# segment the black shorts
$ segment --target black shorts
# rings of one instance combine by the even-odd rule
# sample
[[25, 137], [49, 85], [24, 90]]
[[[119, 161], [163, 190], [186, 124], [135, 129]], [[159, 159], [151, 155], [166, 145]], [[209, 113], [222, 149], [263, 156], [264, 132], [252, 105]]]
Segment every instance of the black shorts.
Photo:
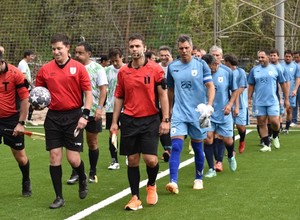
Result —
[[83, 150], [83, 130], [80, 131], [77, 137], [74, 137], [74, 130], [76, 129], [79, 119], [82, 115], [82, 111], [79, 107], [78, 109], [66, 111], [60, 111], [48, 110], [45, 120], [44, 124], [46, 140], [46, 150], [49, 151], [54, 148], [65, 147], [69, 150], [80, 152], [84, 151]]
[[14, 115], [6, 118], [1, 118], [0, 121], [0, 144], [2, 143], [2, 139], [3, 137], [4, 144], [16, 150], [22, 150], [25, 148], [24, 139], [24, 135], [15, 136], [11, 136], [13, 132], [9, 131], [4, 131], [4, 129], [14, 129], [18, 123], [19, 119], [19, 115], [18, 113]]
[[97, 133], [102, 132], [102, 118], [97, 121], [96, 122], [94, 117], [89, 117], [89, 119], [86, 127], [85, 128], [86, 131], [92, 133]]
[[158, 146], [159, 138], [159, 129], [160, 123], [159, 114], [146, 117], [136, 118], [123, 114], [120, 117], [121, 128], [120, 155], [131, 155], [137, 153], [149, 154], [153, 155], [157, 155]]

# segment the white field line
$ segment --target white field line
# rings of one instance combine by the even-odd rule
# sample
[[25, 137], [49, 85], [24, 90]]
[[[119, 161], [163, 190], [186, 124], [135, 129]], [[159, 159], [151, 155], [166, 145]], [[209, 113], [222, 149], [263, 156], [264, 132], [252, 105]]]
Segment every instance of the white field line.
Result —
[[[131, 192], [129, 187], [114, 195], [103, 200], [98, 203], [91, 206], [65, 219], [66, 220], [79, 220], [105, 207], [122, 198], [130, 194]], [[179, 168], [180, 169], [194, 162], [194, 157], [180, 163]], [[169, 169], [163, 171], [158, 174], [157, 179], [158, 180], [168, 175], [169, 175]], [[140, 182], [139, 187], [141, 188], [145, 186], [146, 186], [148, 179], [147, 179]], [[246, 134], [250, 133], [252, 130], [247, 128], [246, 133]], [[240, 138], [238, 134], [236, 137], [235, 135], [235, 140], [237, 140]]]

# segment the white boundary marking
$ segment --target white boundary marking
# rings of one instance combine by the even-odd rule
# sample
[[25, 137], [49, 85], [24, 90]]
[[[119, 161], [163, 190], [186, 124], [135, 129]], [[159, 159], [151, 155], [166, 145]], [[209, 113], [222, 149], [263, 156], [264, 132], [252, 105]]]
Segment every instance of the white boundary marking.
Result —
[[[65, 219], [66, 220], [79, 220], [105, 207], [122, 198], [130, 194], [131, 193], [130, 188], [131, 187], [128, 187], [120, 192], [103, 200], [98, 203], [91, 206]], [[181, 163], [180, 162], [179, 169], [180, 169], [194, 162], [194, 157], [191, 158], [186, 160]], [[169, 169], [166, 170], [161, 172], [157, 175], [157, 179], [155, 180], [158, 180], [168, 175], [169, 175]], [[148, 179], [141, 181], [139, 185], [139, 188], [146, 186]], [[254, 130], [250, 129], [246, 129], [246, 134], [250, 133], [250, 132]], [[235, 140], [237, 140], [241, 137], [239, 135], [235, 135]]]

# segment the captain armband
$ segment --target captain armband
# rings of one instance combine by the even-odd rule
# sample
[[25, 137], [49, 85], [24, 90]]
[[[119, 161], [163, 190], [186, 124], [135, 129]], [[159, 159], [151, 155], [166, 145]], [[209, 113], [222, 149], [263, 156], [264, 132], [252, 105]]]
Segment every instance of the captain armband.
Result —
[[168, 87], [167, 86], [167, 82], [166, 78], [164, 78], [160, 81], [162, 82], [160, 82], [156, 85], [161, 85], [162, 89], [166, 90]]

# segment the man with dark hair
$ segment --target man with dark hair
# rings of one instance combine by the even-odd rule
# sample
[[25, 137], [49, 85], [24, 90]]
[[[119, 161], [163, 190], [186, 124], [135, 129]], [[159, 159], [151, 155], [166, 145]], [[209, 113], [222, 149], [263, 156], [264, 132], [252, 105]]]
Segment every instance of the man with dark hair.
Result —
[[[123, 65], [125, 65], [123, 62], [123, 53], [121, 49], [117, 47], [114, 47], [109, 49], [108, 56], [110, 60], [112, 65], [108, 66], [105, 71], [106, 71], [106, 74], [108, 82], [108, 87], [106, 104], [105, 108], [106, 112], [106, 129], [110, 129], [112, 122], [113, 113], [114, 105], [115, 97], [114, 99], [114, 94], [117, 83], [117, 79], [118, 73], [120, 69]], [[120, 169], [120, 165], [118, 159], [118, 146], [114, 146], [119, 144], [118, 143], [118, 142], [113, 143], [112, 139], [112, 135], [110, 135], [109, 140], [109, 149], [111, 157], [111, 162], [109, 166], [108, 167], [109, 170], [115, 170]], [[116, 135], [115, 137], [117, 141], [117, 134], [115, 134]]]
[[[126, 210], [137, 210], [142, 208], [142, 204], [140, 199], [139, 192], [140, 173], [139, 166], [141, 158], [145, 161], [148, 178], [147, 187], [147, 203], [150, 205], [155, 205], [159, 199], [156, 190], [156, 178], [158, 173], [159, 167], [157, 156], [158, 143], [159, 139], [159, 134], [165, 134], [169, 132], [169, 115], [167, 91], [163, 88], [164, 78], [164, 72], [160, 66], [156, 63], [148, 60], [145, 56], [145, 41], [143, 35], [135, 34], [129, 38], [129, 50], [132, 60], [127, 64], [120, 68], [118, 75], [118, 82], [116, 87], [114, 109], [111, 129], [111, 133], [117, 133], [119, 127], [118, 122], [120, 117], [121, 127], [121, 131], [120, 154], [128, 156], [128, 179], [131, 190], [132, 198], [125, 207]], [[163, 118], [160, 123], [156, 102], [157, 97], [161, 104]], [[123, 108], [123, 114], [120, 113]]]
[[[89, 152], [88, 153], [90, 166], [89, 177], [89, 183], [98, 183], [97, 172], [97, 165], [99, 156], [98, 141], [98, 133], [102, 131], [102, 116], [107, 91], [107, 80], [104, 68], [99, 64], [91, 60], [92, 52], [92, 46], [88, 42], [84, 41], [77, 44], [75, 51], [75, 59], [84, 65], [89, 74], [91, 82], [92, 88], [93, 102], [92, 106], [88, 120], [87, 126], [85, 127], [86, 133], [86, 141], [89, 148]], [[70, 179], [66, 182], [69, 184], [73, 184], [77, 182], [79, 177], [75, 169], [73, 169]]]
[[[271, 122], [271, 127], [273, 131], [273, 137], [272, 142], [275, 148], [280, 148], [280, 144], [278, 136], [280, 127], [279, 120], [279, 100], [277, 94], [277, 83], [280, 83], [282, 89], [285, 97], [288, 97], [288, 89], [287, 82], [284, 76], [282, 71], [281, 71], [273, 65], [270, 65], [270, 53], [264, 50], [258, 51], [258, 59], [260, 64], [252, 68], [249, 74], [248, 79], [248, 103], [250, 103], [253, 96], [253, 104], [255, 105], [257, 120], [259, 127], [260, 135], [263, 141], [263, 147], [259, 150], [262, 152], [266, 152], [271, 151], [270, 138], [269, 140], [267, 125], [267, 121]], [[289, 109], [289, 99], [284, 99], [284, 107]]]
[[[19, 62], [18, 67], [24, 75], [26, 80], [27, 87], [29, 91], [29, 92], [35, 87], [32, 80], [31, 73], [28, 63], [32, 62], [35, 58], [34, 52], [31, 50], [25, 50], [23, 55], [23, 59]], [[28, 115], [27, 119], [26, 124], [36, 126], [39, 125], [33, 121], [32, 120], [33, 108], [31, 104], [29, 107]]]
[[[248, 105], [247, 81], [247, 77], [245, 72], [242, 68], [238, 67], [238, 59], [234, 55], [226, 54], [228, 55], [224, 55], [224, 61], [225, 65], [229, 67], [232, 71], [236, 79], [238, 88], [237, 91], [237, 97], [235, 101], [235, 105], [233, 107], [233, 120], [236, 127], [240, 136], [239, 147], [239, 153], [243, 153], [245, 149], [246, 143], [245, 145], [246, 128], [245, 126], [249, 124]], [[234, 135], [233, 138], [234, 140]]]
[[289, 76], [290, 81], [289, 84], [289, 94], [288, 96], [284, 96], [284, 99], [289, 99], [290, 104], [289, 108], [286, 108], [286, 124], [285, 129], [281, 132], [284, 134], [288, 134], [290, 126], [292, 119], [293, 108], [294, 108], [298, 105], [296, 105], [297, 100], [296, 100], [298, 88], [300, 84], [300, 66], [294, 62], [293, 61], [293, 52], [290, 50], [286, 50], [284, 53], [284, 61], [282, 64], [283, 67]]
[[[23, 135], [25, 122], [28, 113], [29, 103], [28, 101], [29, 93], [24, 82], [25, 78], [21, 71], [14, 66], [5, 62], [3, 58], [2, 52], [0, 50], [0, 98], [1, 102], [0, 109], [0, 145], [3, 139], [5, 145], [8, 145], [11, 149], [13, 155], [18, 164], [23, 176], [22, 181], [22, 195], [25, 197], [31, 196], [32, 193], [31, 188], [31, 184], [29, 175], [30, 167], [30, 163], [25, 151], [24, 134]], [[14, 132], [8, 132], [4, 129], [10, 129]]]
[[[75, 169], [79, 177], [79, 195], [80, 199], [84, 199], [87, 195], [88, 191], [87, 186], [87, 178], [85, 173], [84, 164], [80, 157], [80, 152], [83, 151], [83, 130], [87, 124], [89, 117], [92, 104], [92, 95], [90, 79], [86, 68], [80, 63], [69, 57], [70, 43], [69, 37], [64, 34], [56, 34], [51, 39], [52, 54], [54, 59], [41, 67], [36, 76], [36, 86], [42, 86], [48, 88], [51, 95], [51, 102], [46, 116], [44, 125], [46, 138], [46, 149], [50, 154], [50, 164], [49, 168], [52, 181], [56, 196], [56, 198], [49, 208], [54, 209], [62, 207], [65, 203], [63, 198], [62, 187], [62, 163], [63, 147], [66, 147], [66, 157], [73, 169]], [[83, 97], [83, 93], [85, 98], [83, 111], [81, 110]]]
[[100, 65], [105, 68], [110, 65], [110, 61], [107, 55], [101, 55], [100, 58]]

